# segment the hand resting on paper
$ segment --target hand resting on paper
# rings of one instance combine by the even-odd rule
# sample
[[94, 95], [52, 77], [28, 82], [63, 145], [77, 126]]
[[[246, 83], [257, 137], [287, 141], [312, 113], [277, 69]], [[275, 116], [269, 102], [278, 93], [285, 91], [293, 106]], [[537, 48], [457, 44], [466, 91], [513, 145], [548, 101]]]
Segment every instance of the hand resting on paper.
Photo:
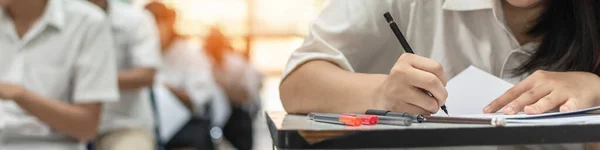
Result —
[[600, 105], [600, 77], [592, 73], [584, 72], [555, 72], [538, 70], [527, 78], [508, 90], [502, 95], [490, 103], [484, 110], [485, 113], [493, 113], [504, 107], [503, 114], [515, 114], [523, 110], [527, 114], [540, 114], [546, 112], [555, 108], [559, 108], [560, 112], [566, 112]]

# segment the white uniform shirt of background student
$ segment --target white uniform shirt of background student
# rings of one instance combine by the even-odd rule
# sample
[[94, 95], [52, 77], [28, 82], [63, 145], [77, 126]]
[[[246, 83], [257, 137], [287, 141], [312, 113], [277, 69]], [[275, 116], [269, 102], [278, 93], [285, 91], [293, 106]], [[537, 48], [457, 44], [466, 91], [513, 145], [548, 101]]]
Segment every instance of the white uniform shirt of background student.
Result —
[[[2, 82], [7, 82], [19, 85], [43, 97], [71, 104], [78, 103], [97, 103], [115, 101], [119, 99], [116, 74], [116, 69], [113, 44], [110, 28], [105, 16], [100, 9], [84, 1], [64, 0], [48, 0], [43, 14], [38, 20], [22, 38], [18, 37], [12, 21], [3, 8], [0, 8], [0, 78]], [[79, 150], [84, 149], [84, 141], [79, 141], [65, 134], [56, 132], [49, 126], [30, 115], [13, 102], [0, 100], [0, 120], [4, 125], [0, 130], [0, 149], [7, 150], [23, 150], [34, 149], [57, 150]]]
[[[108, 0], [107, 14], [111, 24], [116, 51], [116, 59], [118, 71], [128, 71], [135, 68], [158, 68], [161, 63], [159, 35], [152, 15], [144, 10], [137, 8], [116, 0]], [[128, 90], [120, 90], [121, 96], [120, 101], [112, 103], [106, 103], [104, 107], [100, 129], [101, 135], [111, 132], [116, 132], [139, 133], [149, 140], [153, 142], [154, 126], [154, 119], [150, 97], [149, 87], [144, 88]]]

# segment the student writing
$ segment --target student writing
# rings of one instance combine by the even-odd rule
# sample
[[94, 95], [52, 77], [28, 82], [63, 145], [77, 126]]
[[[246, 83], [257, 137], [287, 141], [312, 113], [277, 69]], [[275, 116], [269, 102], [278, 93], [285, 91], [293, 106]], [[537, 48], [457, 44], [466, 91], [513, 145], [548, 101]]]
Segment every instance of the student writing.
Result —
[[[403, 1], [369, 1], [351, 0], [349, 1], [333, 1], [319, 16], [314, 22], [304, 43], [292, 56], [284, 73], [284, 78], [280, 87], [282, 102], [286, 111], [293, 113], [321, 112], [360, 113], [370, 108], [385, 109], [412, 113], [429, 114], [436, 113], [440, 106], [444, 104], [448, 94], [444, 87], [448, 78], [452, 77], [471, 64], [501, 78], [517, 84], [485, 108], [485, 112], [494, 112], [505, 106], [503, 113], [514, 114], [521, 111], [531, 114], [542, 113], [557, 107], [562, 111], [569, 111], [598, 105], [600, 86], [600, 33], [598, 29], [600, 14], [595, 8], [600, 7], [600, 2], [596, 1], [489, 0]], [[390, 12], [400, 27], [417, 55], [405, 54], [382, 16], [386, 12]], [[427, 96], [421, 89], [431, 92], [433, 97]]]

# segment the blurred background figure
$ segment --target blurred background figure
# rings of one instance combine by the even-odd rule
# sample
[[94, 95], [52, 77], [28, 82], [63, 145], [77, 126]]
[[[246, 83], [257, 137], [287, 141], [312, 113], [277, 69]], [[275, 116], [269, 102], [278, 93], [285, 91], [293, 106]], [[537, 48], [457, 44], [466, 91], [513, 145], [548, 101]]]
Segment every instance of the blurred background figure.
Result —
[[102, 119], [99, 136], [96, 140], [95, 144], [97, 150], [117, 150], [140, 149], [155, 149], [156, 142], [154, 134], [154, 120], [150, 98], [150, 88], [153, 84], [156, 68], [160, 67], [160, 50], [159, 35], [152, 15], [142, 9], [136, 8], [117, 0], [88, 0], [98, 6], [107, 13], [112, 30], [113, 39], [115, 44], [118, 74], [118, 83], [120, 91], [120, 101], [113, 103], [107, 103], [103, 109]]
[[210, 31], [204, 42], [204, 50], [201, 54], [207, 55], [212, 69], [207, 71], [212, 72], [214, 79], [224, 93], [230, 105], [232, 112], [230, 117], [223, 131], [225, 137], [238, 149], [248, 149], [252, 148], [252, 122], [254, 117], [260, 108], [260, 99], [259, 92], [262, 86], [262, 75], [256, 69], [249, 65], [247, 59], [241, 54], [234, 51], [225, 35], [217, 28], [213, 27]]
[[299, 47], [308, 30], [310, 22], [330, 0], [288, 0], [284, 1], [274, 0], [121, 0], [130, 2], [135, 6], [144, 7], [153, 13], [159, 29], [164, 66], [159, 69], [157, 83], [168, 88], [193, 116], [169, 141], [164, 141], [166, 148], [225, 149], [270, 149], [271, 145], [263, 114], [259, 112], [263, 109], [272, 111], [283, 110], [280, 102], [278, 89], [281, 73], [292, 51]]
[[[122, 95], [121, 102], [109, 104], [104, 108], [101, 127], [95, 145], [97, 149], [104, 149], [101, 145], [120, 145], [129, 139], [145, 143], [158, 142], [168, 148], [217, 149], [264, 149], [271, 148], [270, 138], [264, 121], [263, 109], [272, 111], [283, 110], [280, 102], [278, 89], [281, 73], [292, 51], [299, 47], [308, 30], [310, 22], [330, 0], [288, 0], [284, 1], [274, 0], [80, 0], [93, 3], [103, 9], [110, 20], [114, 36], [119, 75], [135, 72], [146, 74], [142, 76], [131, 76], [136, 86], [127, 86], [123, 77], [119, 84]], [[153, 86], [161, 86], [176, 97], [176, 101], [186, 108], [180, 109], [188, 112], [193, 116], [167, 141], [147, 141], [148, 138], [161, 136], [148, 131], [164, 122], [160, 122], [160, 118], [153, 119], [150, 113], [147, 87], [153, 83], [148, 73], [154, 68], [156, 76]], [[158, 41], [160, 47], [159, 58], [164, 60], [158, 69], [155, 65], [140, 65], [136, 61], [146, 61], [152, 58], [140, 58], [149, 51], [134, 45], [146, 45], [151, 38]], [[139, 10], [145, 8], [151, 11], [155, 19], [142, 19], [143, 11]], [[158, 33], [149, 31], [145, 32], [151, 25], [157, 28]], [[126, 138], [137, 133], [139, 138]], [[154, 23], [143, 24], [149, 20]], [[152, 124], [151, 120], [159, 121]]]

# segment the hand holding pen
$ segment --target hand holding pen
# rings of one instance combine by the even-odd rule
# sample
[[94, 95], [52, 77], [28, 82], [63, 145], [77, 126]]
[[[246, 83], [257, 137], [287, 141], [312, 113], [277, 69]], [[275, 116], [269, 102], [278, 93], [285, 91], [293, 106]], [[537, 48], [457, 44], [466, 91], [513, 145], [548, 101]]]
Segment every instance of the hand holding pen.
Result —
[[389, 15], [390, 19], [388, 21], [393, 31], [406, 52], [402, 55], [400, 57], [379, 89], [377, 96], [375, 99], [377, 107], [392, 110], [422, 114], [435, 114], [445, 102], [448, 94], [445, 88], [447, 80], [441, 64], [431, 59], [412, 54], [413, 52], [404, 38], [402, 34]]

